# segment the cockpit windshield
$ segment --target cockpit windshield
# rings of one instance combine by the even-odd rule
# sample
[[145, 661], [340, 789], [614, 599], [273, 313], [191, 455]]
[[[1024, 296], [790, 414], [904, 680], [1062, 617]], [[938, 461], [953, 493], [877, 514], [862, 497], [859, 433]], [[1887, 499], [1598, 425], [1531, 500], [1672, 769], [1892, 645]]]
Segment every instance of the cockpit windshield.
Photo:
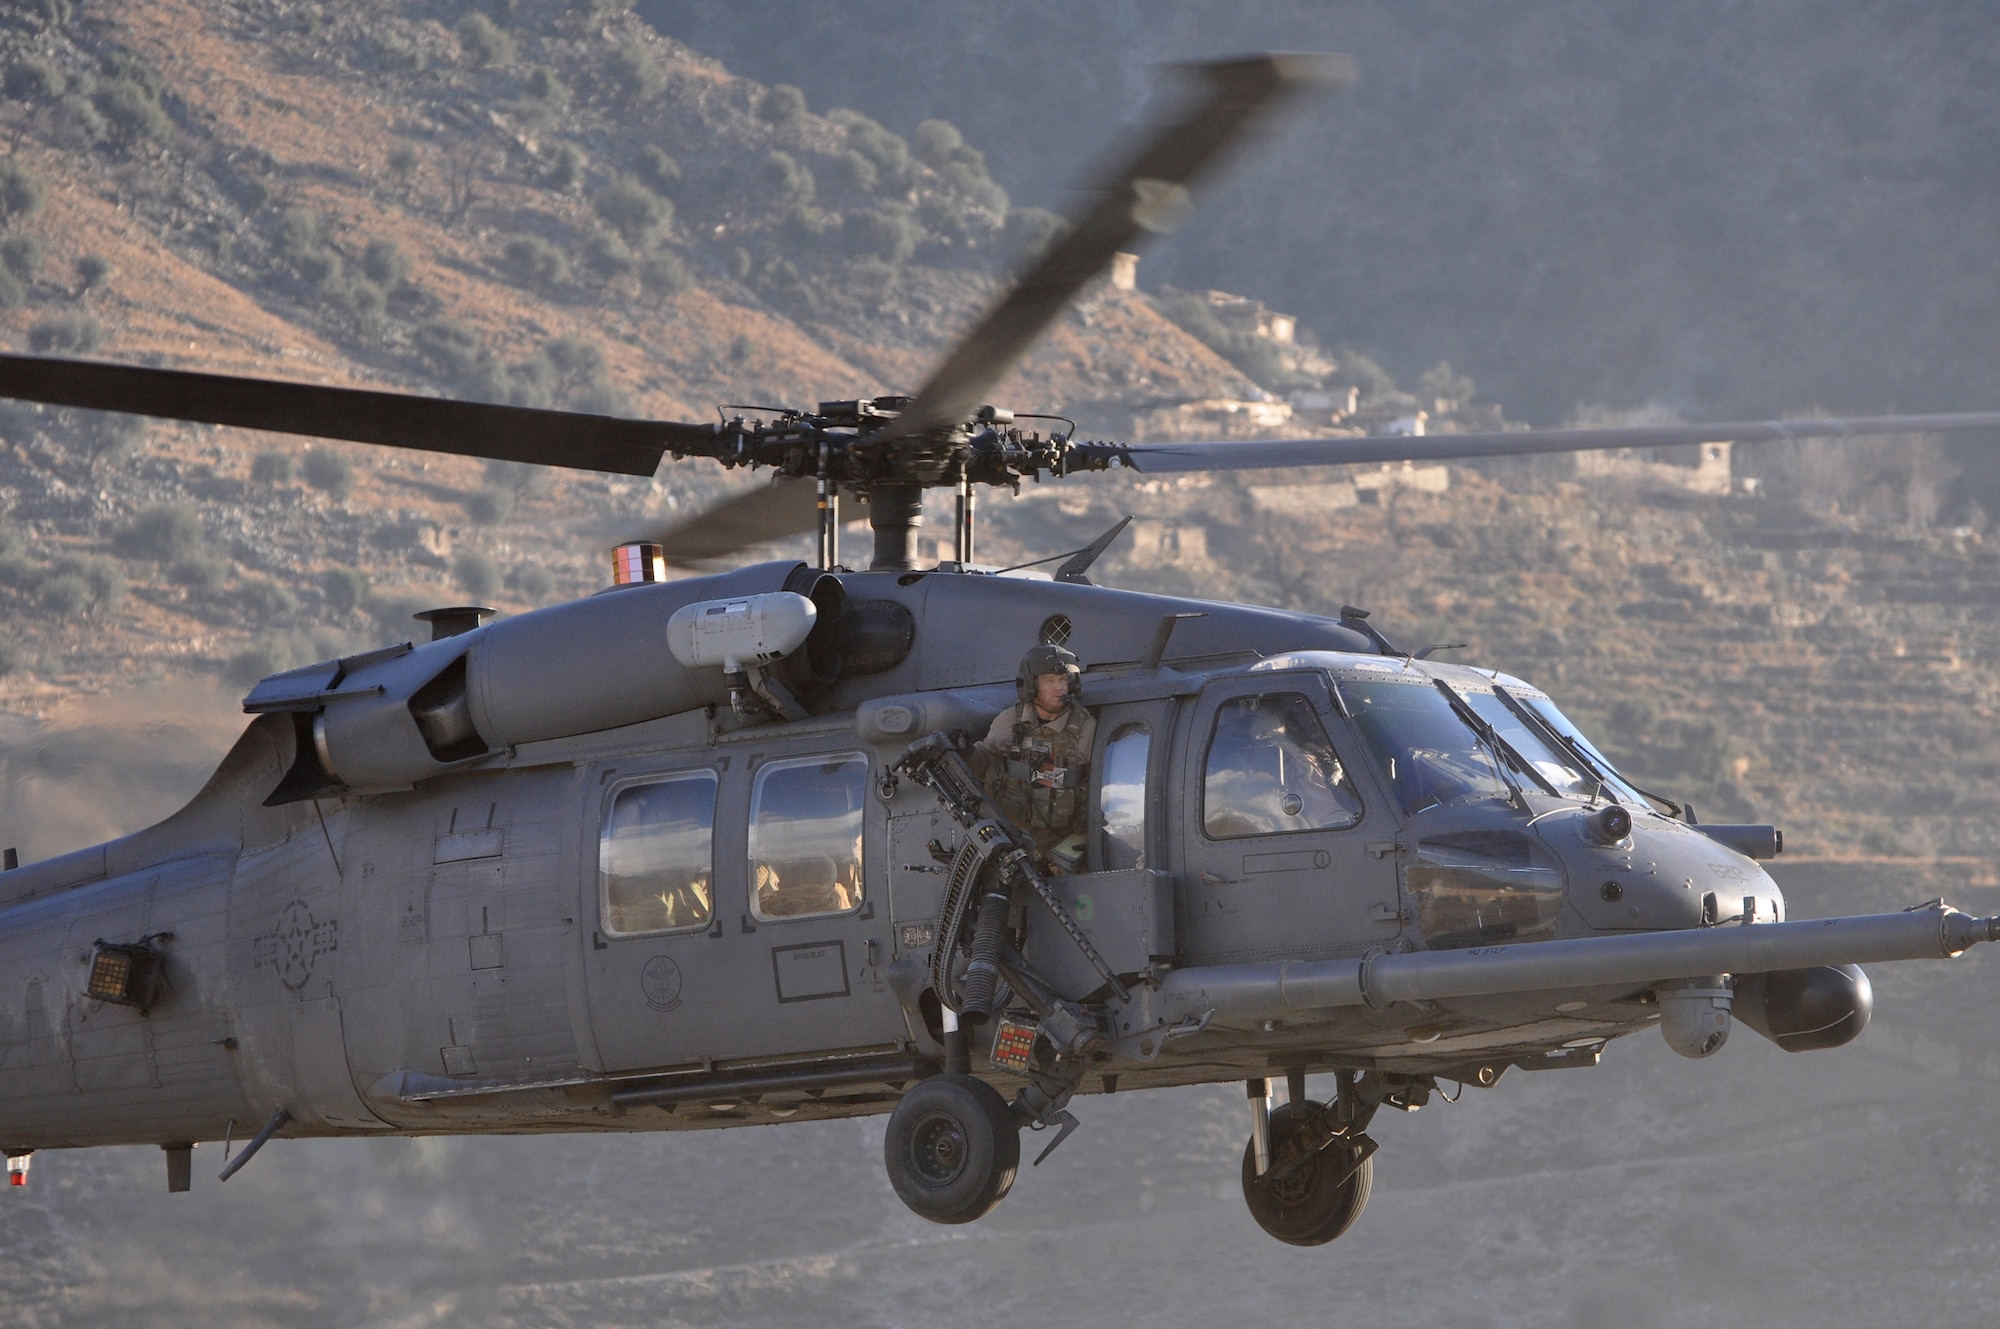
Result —
[[1495, 693], [1467, 691], [1458, 693], [1466, 705], [1491, 727], [1497, 737], [1560, 797], [1584, 799], [1596, 792], [1598, 783], [1575, 755], [1561, 750], [1556, 742]]
[[1550, 699], [1510, 688], [1505, 690], [1508, 697], [1539, 719], [1558, 740], [1574, 747], [1604, 780], [1607, 794], [1623, 803], [1639, 807], [1651, 807], [1652, 801], [1623, 778], [1612, 764], [1555, 705]]
[[1414, 814], [1432, 806], [1461, 804], [1492, 799], [1507, 801], [1514, 796], [1489, 749], [1443, 694], [1428, 684], [1341, 680], [1337, 685], [1343, 704], [1406, 814]]

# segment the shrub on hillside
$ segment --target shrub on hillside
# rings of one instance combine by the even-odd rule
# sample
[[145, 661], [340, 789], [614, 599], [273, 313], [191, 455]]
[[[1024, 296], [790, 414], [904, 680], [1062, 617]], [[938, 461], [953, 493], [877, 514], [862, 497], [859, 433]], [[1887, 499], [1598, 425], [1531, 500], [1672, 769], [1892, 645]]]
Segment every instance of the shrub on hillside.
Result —
[[489, 557], [476, 551], [467, 550], [459, 553], [453, 562], [453, 572], [459, 586], [472, 601], [483, 602], [490, 600], [501, 587], [500, 571]]
[[511, 490], [486, 487], [467, 495], [464, 501], [464, 507], [470, 520], [479, 525], [485, 526], [498, 525], [512, 515], [516, 497]]
[[417, 328], [414, 339], [418, 355], [436, 376], [448, 382], [461, 385], [470, 384], [491, 359], [483, 341], [475, 331], [453, 320], [441, 319], [427, 322]]
[[508, 240], [502, 252], [503, 262], [523, 283], [546, 290], [558, 287], [568, 282], [570, 276], [568, 260], [558, 248], [540, 236], [522, 235]]
[[556, 193], [564, 193], [577, 186], [583, 178], [586, 162], [584, 155], [574, 144], [564, 143], [557, 148], [554, 159], [543, 177], [543, 183]]
[[609, 282], [629, 274], [636, 268], [636, 260], [628, 247], [617, 235], [609, 233], [597, 233], [586, 243], [583, 258], [584, 266], [603, 281]]
[[829, 113], [829, 117], [846, 128], [849, 146], [871, 162], [889, 186], [900, 187], [905, 181], [909, 170], [910, 154], [907, 142], [871, 118], [859, 112], [841, 109]]
[[10, 224], [30, 216], [42, 206], [47, 190], [39, 177], [15, 158], [0, 158], [0, 224]]
[[759, 99], [756, 109], [757, 117], [781, 132], [793, 132], [803, 126], [807, 113], [807, 102], [802, 90], [795, 86], [781, 84], [770, 87]]
[[0, 585], [24, 592], [32, 591], [39, 583], [45, 571], [44, 566], [23, 552], [11, 550], [0, 554]]
[[605, 358], [599, 345], [586, 339], [566, 336], [547, 340], [534, 357], [514, 367], [508, 374], [515, 398], [525, 404], [553, 406], [597, 413], [610, 413], [623, 407], [623, 398], [609, 378]]
[[379, 285], [362, 277], [353, 277], [326, 289], [326, 298], [329, 306], [349, 320], [358, 331], [371, 334], [379, 330], [387, 307], [387, 296]]
[[515, 43], [510, 35], [501, 29], [484, 13], [474, 12], [465, 16], [458, 24], [456, 30], [462, 53], [468, 63], [476, 68], [509, 64], [516, 58]]
[[645, 46], [635, 42], [622, 45], [613, 50], [604, 63], [605, 72], [623, 96], [630, 101], [642, 101], [657, 95], [665, 86], [666, 76]]
[[252, 626], [263, 626], [289, 617], [297, 612], [297, 600], [287, 589], [265, 578], [248, 577], [241, 580], [236, 597], [237, 603], [249, 618]]
[[407, 276], [411, 267], [410, 260], [399, 244], [391, 239], [378, 237], [369, 241], [363, 253], [360, 267], [368, 279], [385, 287], [395, 285]]
[[9, 66], [0, 87], [8, 98], [35, 103], [51, 103], [63, 96], [68, 87], [68, 80], [59, 68], [45, 61], [29, 57], [17, 61]]
[[764, 160], [762, 170], [763, 181], [773, 191], [779, 207], [797, 203], [811, 203], [816, 195], [815, 181], [811, 171], [787, 152], [773, 150]]
[[420, 73], [427, 67], [428, 57], [420, 46], [394, 33], [383, 33], [370, 36], [368, 44], [375, 66], [382, 70], [394, 73]]
[[115, 412], [81, 412], [66, 440], [68, 446], [95, 463], [116, 464], [127, 459], [136, 452], [146, 439], [149, 426], [145, 417]]
[[259, 484], [276, 485], [290, 483], [294, 477], [295, 467], [293, 458], [289, 453], [273, 450], [258, 453], [251, 461], [250, 475], [252, 481]]
[[1233, 364], [1248, 377], [1261, 385], [1274, 385], [1284, 373], [1281, 353], [1275, 343], [1250, 331], [1229, 328], [1217, 318], [1203, 297], [1189, 293], [1177, 293], [1161, 300], [1161, 309], [1173, 321]]
[[856, 192], [866, 193], [874, 189], [880, 174], [879, 170], [873, 161], [857, 150], [850, 148], [834, 157], [829, 170], [831, 177], [837, 185]]
[[302, 477], [309, 486], [326, 493], [336, 501], [343, 501], [351, 495], [356, 484], [354, 467], [347, 457], [338, 449], [322, 447], [308, 450], [303, 458], [301, 468]]
[[682, 179], [682, 169], [677, 160], [657, 146], [648, 146], [641, 151], [633, 173], [641, 184], [664, 198], [673, 196]]
[[21, 307], [27, 300], [27, 290], [23, 283], [11, 272], [0, 270], [0, 309], [12, 309]]
[[90, 588], [93, 609], [115, 607], [123, 598], [128, 588], [121, 568], [114, 560], [100, 556], [85, 558], [76, 569]]
[[639, 276], [642, 288], [649, 295], [662, 298], [674, 296], [688, 289], [693, 283], [684, 263], [678, 255], [667, 250], [649, 256], [639, 267]]
[[347, 613], [365, 606], [370, 598], [372, 586], [369, 579], [361, 570], [345, 567], [334, 567], [324, 573], [320, 580], [320, 588], [327, 605], [336, 612]]
[[907, 215], [896, 209], [860, 209], [848, 215], [844, 231], [845, 242], [849, 252], [855, 256], [877, 259], [892, 265], [906, 261], [914, 251], [920, 233]]
[[1011, 208], [1006, 212], [1003, 227], [1003, 237], [1019, 262], [1030, 262], [1042, 256], [1068, 229], [1068, 224], [1059, 214], [1043, 209], [1029, 208]]
[[107, 283], [112, 273], [112, 267], [108, 260], [98, 254], [87, 254], [76, 258], [73, 268], [78, 282], [78, 294], [83, 295], [102, 289]]
[[155, 503], [142, 508], [113, 533], [113, 546], [121, 553], [167, 563], [197, 550], [203, 542], [203, 531], [199, 518], [192, 506], [182, 503]]
[[919, 123], [913, 138], [918, 158], [938, 173], [942, 181], [955, 192], [991, 211], [1004, 213], [1007, 207], [1006, 193], [989, 177], [983, 153], [965, 143], [959, 131], [948, 122], [934, 119]]
[[545, 65], [538, 65], [529, 73], [522, 86], [527, 96], [551, 111], [559, 111], [566, 107], [570, 99], [570, 89], [553, 69]]
[[670, 223], [674, 205], [633, 179], [619, 179], [597, 193], [591, 202], [598, 216], [615, 229], [631, 246], [646, 247], [663, 227]]
[[122, 77], [100, 82], [92, 96], [92, 103], [103, 116], [112, 138], [126, 145], [163, 139], [172, 131], [172, 121], [159, 104], [156, 93], [137, 79]]
[[893, 293], [897, 285], [898, 269], [881, 259], [869, 257], [856, 260], [848, 266], [849, 277], [855, 291], [866, 299], [880, 302]]
[[296, 658], [285, 642], [259, 642], [230, 656], [223, 667], [223, 675], [226, 681], [237, 687], [249, 688], [266, 677], [290, 668]]
[[218, 591], [227, 583], [231, 569], [227, 561], [207, 552], [198, 551], [173, 561], [166, 571], [169, 581], [188, 590], [191, 595], [205, 597]]
[[32, 280], [39, 269], [42, 257], [41, 243], [36, 237], [28, 235], [11, 235], [0, 241], [0, 265], [4, 265], [6, 271], [23, 282]]
[[38, 602], [43, 610], [60, 619], [74, 618], [85, 612], [91, 604], [90, 589], [84, 578], [74, 573], [61, 573], [41, 581], [36, 593]]

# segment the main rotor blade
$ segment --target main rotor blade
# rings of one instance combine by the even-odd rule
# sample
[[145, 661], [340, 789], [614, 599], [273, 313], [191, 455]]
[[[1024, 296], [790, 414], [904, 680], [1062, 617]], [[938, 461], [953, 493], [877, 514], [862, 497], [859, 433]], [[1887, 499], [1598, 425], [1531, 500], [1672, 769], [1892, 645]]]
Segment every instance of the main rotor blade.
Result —
[[772, 482], [747, 491], [680, 522], [650, 538], [662, 544], [665, 560], [680, 567], [722, 559], [754, 546], [813, 532], [817, 526], [817, 483], [811, 480], [776, 478]]
[[1088, 282], [1103, 270], [1118, 251], [1130, 249], [1148, 233], [1165, 234], [1177, 228], [1193, 210], [1190, 188], [1277, 107], [1307, 89], [1338, 87], [1353, 79], [1352, 63], [1342, 55], [1268, 55], [1178, 67], [1201, 85], [1177, 119], [1154, 128], [1128, 160], [1092, 191], [1094, 199], [1073, 221], [1072, 227], [939, 366], [898, 419], [873, 438], [883, 443], [962, 423], [990, 390]]
[[1084, 443], [1071, 450], [1085, 464], [1072, 470], [1121, 464], [1147, 473], [1222, 471], [1402, 461], [1435, 461], [1643, 447], [1682, 446], [1713, 442], [1743, 442], [1949, 432], [2000, 428], [2000, 412], [1964, 413], [1549, 430], [1530, 430], [1432, 435], [1147, 444]]
[[0, 396], [54, 405], [117, 412], [503, 460], [639, 476], [653, 476], [666, 450], [677, 441], [713, 438], [712, 425], [688, 425], [132, 365], [0, 354]]

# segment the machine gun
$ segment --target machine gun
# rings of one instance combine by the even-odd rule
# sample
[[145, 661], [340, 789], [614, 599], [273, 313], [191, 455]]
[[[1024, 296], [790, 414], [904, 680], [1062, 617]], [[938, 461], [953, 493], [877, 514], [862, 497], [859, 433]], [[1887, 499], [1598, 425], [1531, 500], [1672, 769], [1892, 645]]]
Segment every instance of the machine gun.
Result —
[[[907, 749], [894, 770], [932, 791], [945, 811], [968, 832], [950, 862], [936, 945], [930, 960], [930, 982], [944, 1011], [948, 1069], [964, 1070], [969, 1064], [968, 1038], [960, 1023], [985, 1020], [1006, 1007], [1015, 993], [1033, 1010], [1037, 1021], [1031, 1028], [1001, 1017], [995, 1032], [993, 1061], [1030, 1077], [1010, 1107], [1018, 1118], [1035, 1127], [1058, 1126], [1058, 1134], [1034, 1161], [1038, 1165], [1076, 1129], [1076, 1119], [1065, 1110], [1091, 1054], [1104, 1041], [1101, 1014], [1061, 996], [1030, 967], [1019, 951], [1019, 929], [1009, 926], [1028, 893], [1036, 897], [1121, 1002], [1132, 995], [1064, 907], [1035, 862], [1032, 840], [996, 806], [965, 757], [970, 742], [962, 732], [934, 732]], [[956, 957], [962, 952], [968, 957], [957, 982], [953, 982]]]

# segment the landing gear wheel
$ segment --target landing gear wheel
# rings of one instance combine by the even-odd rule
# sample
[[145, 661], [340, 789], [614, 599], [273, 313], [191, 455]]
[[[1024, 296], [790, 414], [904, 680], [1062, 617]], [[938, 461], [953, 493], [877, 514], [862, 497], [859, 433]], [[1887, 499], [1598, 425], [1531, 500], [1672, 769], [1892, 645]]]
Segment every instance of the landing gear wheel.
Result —
[[1019, 1129], [1005, 1100], [988, 1083], [966, 1074], [943, 1074], [924, 1079], [907, 1092], [890, 1117], [885, 1139], [885, 1162], [892, 1187], [911, 1211], [940, 1224], [962, 1224], [985, 1216], [1005, 1197], [1017, 1174], [1020, 1154]]
[[[1345, 1180], [1333, 1181], [1346, 1168], [1352, 1156], [1347, 1145], [1339, 1140], [1319, 1152], [1286, 1177], [1268, 1181], [1258, 1179], [1254, 1140], [1246, 1146], [1242, 1170], [1242, 1187], [1252, 1217], [1269, 1235], [1294, 1246], [1315, 1246], [1331, 1242], [1348, 1230], [1360, 1216], [1372, 1188], [1372, 1157], [1365, 1159]], [[1275, 1156], [1318, 1108], [1306, 1104], [1288, 1103], [1270, 1113], [1270, 1141]]]

